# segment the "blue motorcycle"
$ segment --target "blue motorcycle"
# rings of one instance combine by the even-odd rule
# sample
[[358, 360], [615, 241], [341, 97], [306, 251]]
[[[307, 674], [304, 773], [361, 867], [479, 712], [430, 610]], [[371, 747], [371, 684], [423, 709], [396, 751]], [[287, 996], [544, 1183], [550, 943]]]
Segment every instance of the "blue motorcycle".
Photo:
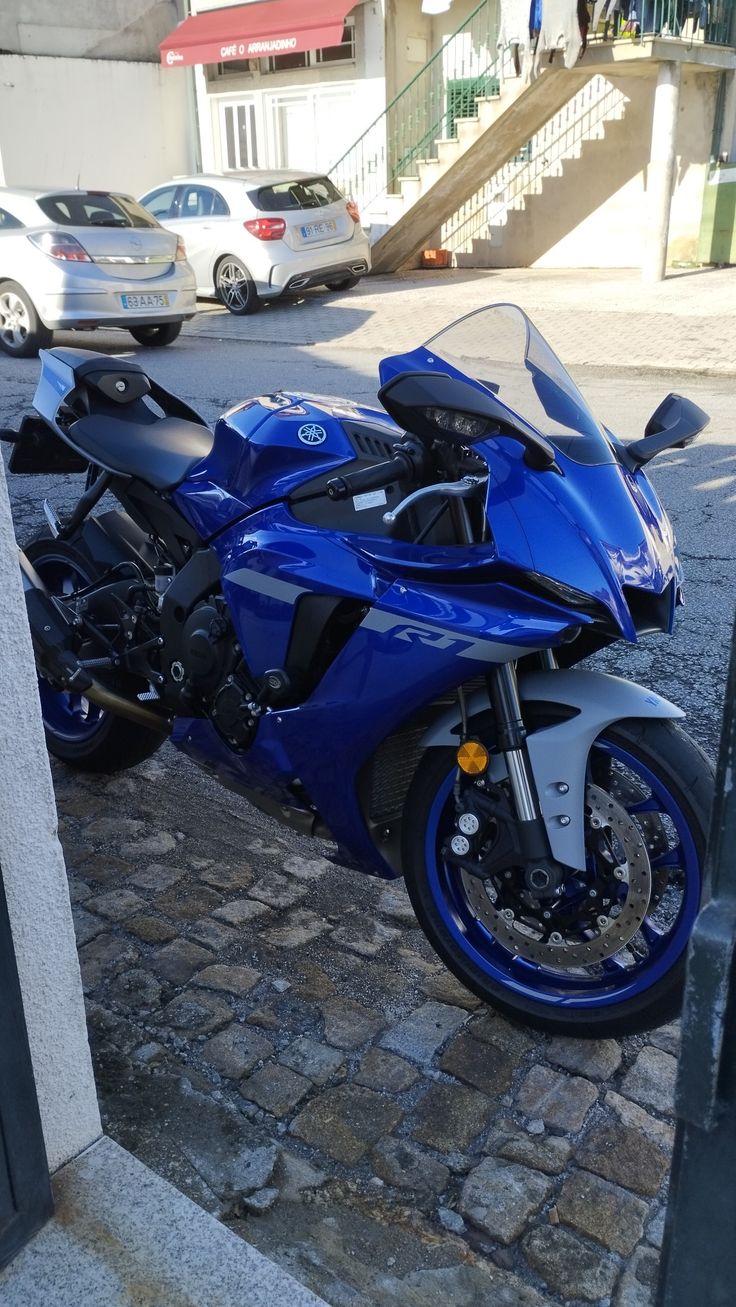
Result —
[[[250, 398], [225, 413], [212, 429], [131, 361], [73, 349], [44, 350], [34, 410], [14, 434], [11, 471], [87, 470], [86, 489], [65, 521], [45, 503], [49, 531], [20, 554], [49, 750], [75, 768], [102, 772], [132, 766], [167, 739], [261, 809], [303, 832], [334, 841], [338, 862], [374, 876], [404, 877], [417, 918], [435, 950], [462, 983], [494, 1007], [540, 1028], [588, 1036], [630, 1032], [667, 1020], [679, 1010], [687, 941], [701, 901], [706, 834], [713, 782], [710, 763], [679, 725], [683, 712], [653, 691], [578, 664], [610, 644], [672, 629], [683, 586], [673, 529], [643, 469], [654, 455], [690, 443], [709, 418], [687, 399], [671, 394], [654, 413], [641, 440], [624, 444], [596, 420], [573, 381], [522, 310], [503, 304], [469, 314], [413, 352], [381, 362], [380, 410], [343, 399], [284, 391]], [[107, 491], [122, 507], [99, 512]]]

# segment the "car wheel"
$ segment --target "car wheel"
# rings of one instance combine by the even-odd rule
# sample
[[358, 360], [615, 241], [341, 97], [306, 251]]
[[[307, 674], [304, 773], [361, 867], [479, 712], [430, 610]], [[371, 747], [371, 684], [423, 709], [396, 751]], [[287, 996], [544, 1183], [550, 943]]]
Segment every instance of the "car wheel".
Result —
[[0, 346], [6, 353], [18, 357], [32, 357], [37, 355], [40, 349], [49, 347], [52, 340], [52, 333], [41, 321], [31, 299], [20, 285], [12, 281], [6, 281], [0, 287]]
[[334, 291], [342, 291], [351, 289], [358, 285], [361, 278], [355, 275], [349, 275], [338, 280], [332, 281], [325, 283], [328, 289]]
[[217, 267], [215, 275], [215, 286], [218, 298], [231, 313], [238, 315], [246, 315], [256, 311], [260, 303], [255, 285], [246, 267], [236, 257], [227, 255], [221, 260]]
[[169, 345], [177, 339], [181, 331], [182, 322], [128, 328], [130, 333], [137, 342], [145, 346], [157, 347]]

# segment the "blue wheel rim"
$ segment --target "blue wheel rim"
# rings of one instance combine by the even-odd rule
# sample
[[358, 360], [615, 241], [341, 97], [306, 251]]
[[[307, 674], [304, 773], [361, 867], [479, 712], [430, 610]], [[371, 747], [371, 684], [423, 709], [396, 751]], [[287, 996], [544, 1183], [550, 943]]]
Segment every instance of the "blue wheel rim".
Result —
[[679, 803], [666, 784], [643, 761], [620, 746], [602, 738], [597, 740], [593, 750], [621, 764], [647, 788], [649, 800], [620, 804], [632, 817], [636, 812], [659, 813], [675, 836], [677, 843], [651, 860], [652, 872], [678, 869], [683, 882], [680, 905], [668, 930], [660, 931], [648, 911], [640, 932], [648, 950], [646, 956], [631, 966], [624, 966], [611, 959], [611, 964], [592, 969], [596, 974], [566, 975], [514, 955], [498, 941], [474, 913], [466, 895], [459, 871], [443, 862], [440, 849], [453, 828], [453, 789], [456, 771], [452, 770], [438, 790], [431, 807], [425, 835], [425, 861], [429, 890], [446, 930], [472, 966], [488, 980], [522, 998], [554, 1008], [593, 1010], [628, 1001], [650, 989], [674, 967], [684, 952], [699, 908], [702, 876], [701, 864], [689, 824]]
[[[92, 703], [82, 695], [56, 690], [44, 679], [39, 676], [38, 683], [43, 723], [48, 733], [60, 740], [71, 743], [83, 743], [91, 740], [104, 724], [107, 715], [105, 710]], [[77, 570], [70, 559], [49, 553], [48, 557], [35, 559], [33, 565], [51, 594], [60, 595], [70, 593], [89, 584], [89, 578]]]

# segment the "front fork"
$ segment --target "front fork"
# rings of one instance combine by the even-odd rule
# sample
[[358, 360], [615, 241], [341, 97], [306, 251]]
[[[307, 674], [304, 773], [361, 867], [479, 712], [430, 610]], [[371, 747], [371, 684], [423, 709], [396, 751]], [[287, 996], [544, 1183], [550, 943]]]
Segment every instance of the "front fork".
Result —
[[523, 720], [515, 667], [513, 663], [505, 663], [494, 667], [488, 678], [488, 687], [496, 724], [497, 742], [506, 764], [512, 798], [518, 823], [517, 833], [522, 852], [528, 862], [550, 859], [551, 851], [526, 745], [527, 732]]
[[[519, 887], [537, 898], [551, 898], [559, 890], [561, 870], [553, 858], [546, 826], [542, 813], [529, 755], [514, 663], [495, 666], [488, 678], [488, 690], [495, 718], [497, 746], [506, 766], [511, 800], [483, 775], [465, 786], [460, 765], [455, 789], [456, 831], [445, 850], [445, 856], [466, 872], [484, 878], [487, 874], [481, 850], [484, 828], [490, 818], [495, 828], [493, 855], [494, 868], [509, 877], [522, 875]], [[545, 663], [546, 670], [553, 670], [556, 665], [553, 654]], [[467, 726], [463, 700], [463, 736], [467, 738]]]

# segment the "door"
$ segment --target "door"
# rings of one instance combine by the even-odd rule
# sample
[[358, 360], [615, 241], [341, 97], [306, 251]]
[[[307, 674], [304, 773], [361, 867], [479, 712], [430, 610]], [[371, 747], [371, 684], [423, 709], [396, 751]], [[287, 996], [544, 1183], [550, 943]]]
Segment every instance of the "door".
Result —
[[187, 184], [180, 187], [177, 205], [177, 218], [166, 223], [181, 236], [185, 243], [188, 260], [194, 270], [198, 289], [205, 294], [212, 290], [215, 252], [221, 245], [222, 227], [231, 221], [229, 208], [221, 192], [203, 184]]
[[247, 99], [236, 103], [223, 103], [220, 108], [220, 147], [222, 171], [228, 171], [259, 168], [265, 166], [259, 146], [256, 108], [254, 99]]
[[52, 1214], [52, 1199], [49, 1176], [13, 947], [2, 880], [0, 874], [0, 1267], [7, 1264]]

